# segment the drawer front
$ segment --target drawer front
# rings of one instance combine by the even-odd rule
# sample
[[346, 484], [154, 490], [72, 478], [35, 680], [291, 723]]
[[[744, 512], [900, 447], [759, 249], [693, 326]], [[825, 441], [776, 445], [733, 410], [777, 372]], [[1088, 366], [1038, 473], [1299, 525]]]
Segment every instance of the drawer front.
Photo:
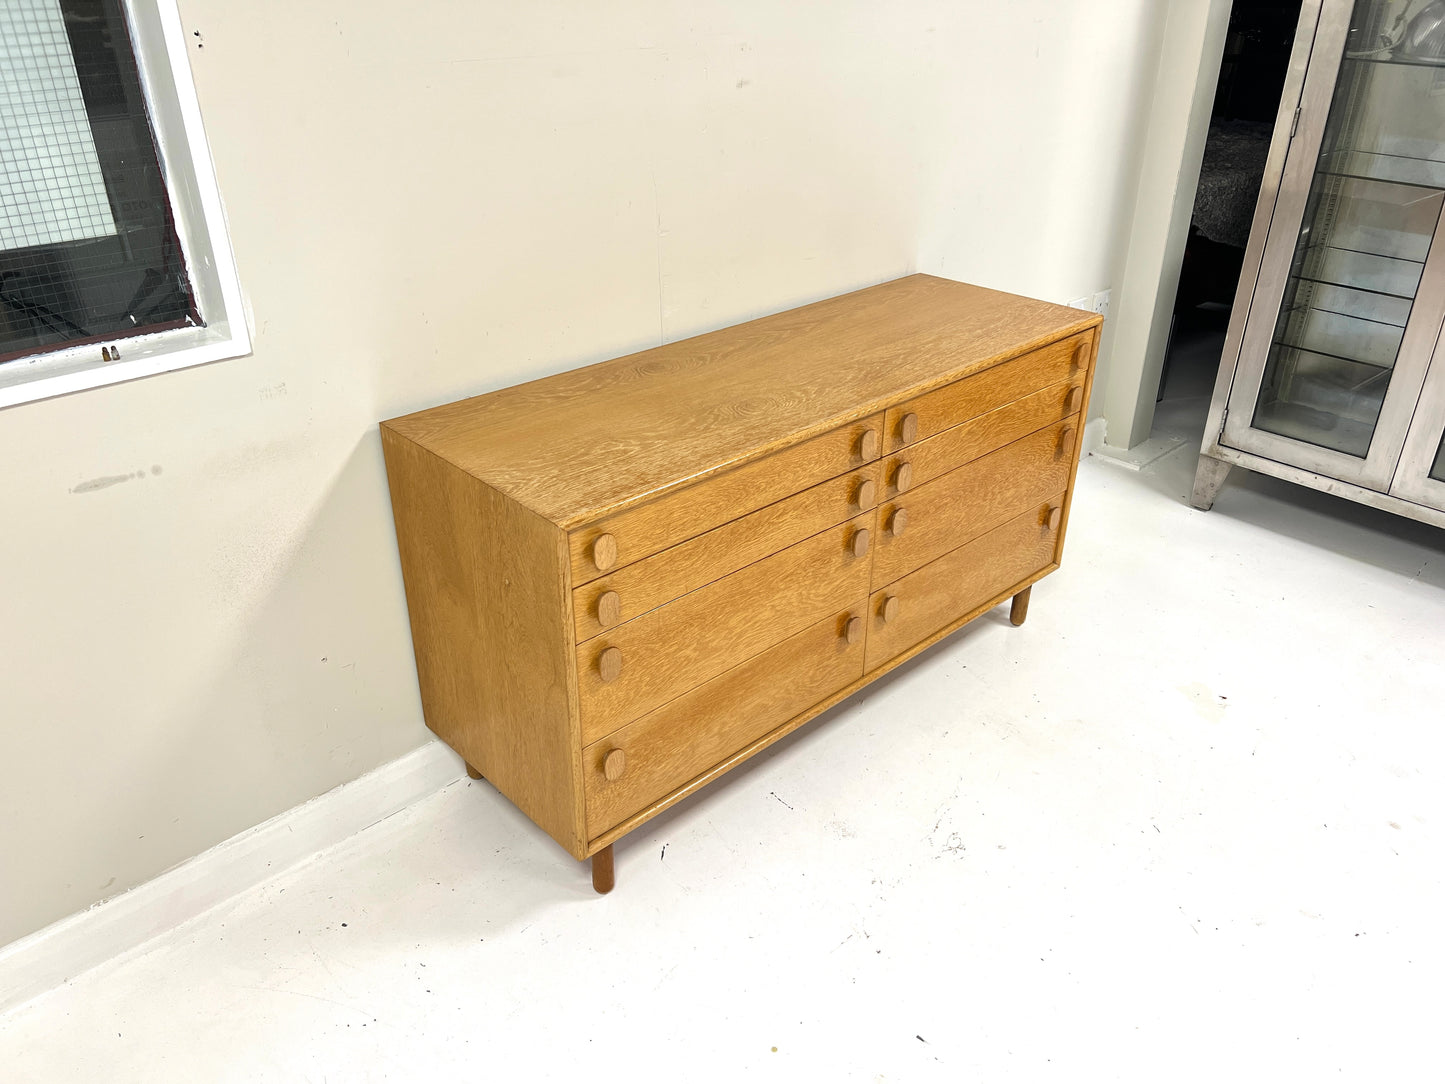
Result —
[[[910, 491], [962, 465], [1081, 411], [1084, 405], [1084, 390], [1081, 384], [1063, 382], [1035, 392], [889, 455], [882, 463], [883, 499], [892, 499]], [[1070, 444], [1073, 433], [1066, 433], [1063, 440]]]
[[881, 442], [882, 414], [840, 427], [805, 442], [572, 532], [568, 539], [574, 587], [586, 583], [878, 458]]
[[1050, 509], [1061, 505], [1065, 495], [1061, 490], [1049, 502], [1024, 512], [969, 543], [943, 556], [870, 596], [866, 658], [869, 672], [1055, 562], [1059, 529], [1050, 525]]
[[1079, 436], [1075, 418], [1049, 426], [937, 478], [879, 506], [877, 516], [876, 549], [873, 582], [887, 584], [1066, 489]]
[[1092, 333], [1084, 333], [1055, 343], [888, 409], [884, 425], [886, 451], [892, 451], [927, 438], [1031, 393], [1063, 381], [1084, 382], [1090, 358]]
[[[865, 602], [861, 597], [853, 608], [826, 617], [788, 639], [681, 696], [587, 747], [583, 757], [588, 837], [594, 838], [719, 764], [764, 735], [862, 676], [865, 646], [861, 634], [851, 644], [845, 635], [849, 619], [863, 617]], [[608, 778], [609, 756], [614, 777]]]
[[866, 595], [870, 585], [871, 513], [830, 529], [577, 646], [579, 705], [584, 746], [598, 739]]
[[827, 481], [573, 590], [573, 606], [576, 637], [579, 643], [628, 621], [876, 506], [880, 463], [876, 461], [857, 470]]

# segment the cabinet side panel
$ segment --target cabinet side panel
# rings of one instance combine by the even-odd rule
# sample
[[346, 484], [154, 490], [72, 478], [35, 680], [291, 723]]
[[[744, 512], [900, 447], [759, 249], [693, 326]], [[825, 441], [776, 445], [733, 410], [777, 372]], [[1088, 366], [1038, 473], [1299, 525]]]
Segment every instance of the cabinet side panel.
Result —
[[383, 425], [383, 443], [426, 724], [545, 831], [578, 858], [585, 853], [580, 784], [580, 744], [575, 711], [575, 681], [565, 535], [557, 527]]

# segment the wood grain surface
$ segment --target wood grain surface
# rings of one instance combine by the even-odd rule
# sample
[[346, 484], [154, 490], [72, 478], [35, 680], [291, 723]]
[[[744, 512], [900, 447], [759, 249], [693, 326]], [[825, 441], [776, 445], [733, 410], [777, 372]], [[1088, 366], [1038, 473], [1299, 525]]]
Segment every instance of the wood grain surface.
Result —
[[[609, 569], [626, 566], [854, 468], [876, 460], [883, 415], [879, 414], [848, 424], [777, 453], [573, 532], [569, 537], [574, 585], [581, 585], [605, 574], [593, 560], [593, 544], [597, 538], [613, 538], [620, 556]], [[870, 433], [876, 438], [871, 449], [863, 448]]]
[[[862, 618], [867, 600], [860, 598], [853, 607], [828, 617], [655, 710], [588, 747], [583, 756], [588, 832], [595, 837], [662, 797], [802, 711], [862, 676], [864, 652], [862, 638], [851, 645], [839, 630], [849, 618]], [[606, 761], [618, 749], [626, 753], [626, 770], [616, 781], [606, 778]]]
[[884, 499], [896, 497], [900, 490], [892, 483], [901, 469], [906, 468], [907, 489], [914, 489], [954, 469], [1076, 412], [1067, 408], [1070, 394], [1082, 391], [1080, 386], [1066, 382], [1054, 385], [994, 409], [886, 457], [883, 461]]
[[699, 790], [812, 720], [887, 673], [927, 650], [956, 631], [1056, 569], [1057, 564], [1049, 564], [1028, 575], [1025, 579], [986, 600], [845, 687], [836, 691], [676, 789], [669, 794], [627, 818], [590, 842], [589, 851], [595, 851], [605, 847]]
[[[579, 643], [623, 622], [627, 621], [872, 508], [877, 496], [878, 461], [798, 493], [575, 589], [573, 611]], [[621, 612], [615, 620], [603, 621], [599, 615], [599, 602], [614, 595]]]
[[[586, 745], [778, 642], [868, 593], [869, 558], [854, 556], [849, 545], [853, 532], [871, 521], [871, 513], [810, 538], [586, 642], [576, 647], [582, 739]], [[604, 683], [596, 666], [601, 654], [613, 646], [622, 652], [621, 674], [616, 680]]]
[[925, 275], [916, 275], [643, 352], [391, 420], [384, 424], [561, 526], [572, 529], [870, 414], [1100, 323], [1094, 314]]
[[878, 524], [885, 525], [898, 509], [909, 511], [907, 530], [900, 536], [880, 531], [874, 557], [873, 582], [876, 588], [889, 583], [1065, 489], [1072, 465], [1072, 452], [1062, 447], [1061, 434], [1070, 421], [1052, 424], [878, 506]]
[[[1052, 563], [1057, 533], [1044, 523], [1046, 505], [1025, 512], [870, 596], [866, 667], [870, 672], [997, 594]], [[889, 599], [897, 599], [893, 617], [885, 620], [884, 610]], [[1053, 497], [1056, 503], [1062, 500], [1062, 490]]]
[[1074, 453], [1069, 471], [1067, 489], [1063, 504], [1062, 522], [1057, 534], [1055, 554], [1055, 564], [1061, 563], [1063, 548], [1071, 510], [1083, 436], [1082, 425], [1088, 414], [1088, 407], [1097, 373], [1097, 361], [1102, 329], [1096, 328], [1087, 335], [1078, 356], [1085, 374], [1083, 402], [1078, 416], [1079, 432], [1073, 435]]
[[906, 443], [902, 437], [902, 419], [911, 413], [917, 416], [915, 440], [924, 440], [956, 425], [1043, 388], [1065, 381], [1083, 382], [1083, 367], [1077, 363], [1081, 346], [1086, 349], [1087, 333], [1048, 345], [987, 371], [950, 384], [887, 409], [884, 428], [887, 440], [884, 452], [895, 451]]
[[574, 717], [574, 651], [570, 636], [565, 537], [557, 527], [416, 445], [384, 430], [382, 437], [426, 724], [469, 764], [577, 858], [586, 854], [580, 803], [580, 734]]

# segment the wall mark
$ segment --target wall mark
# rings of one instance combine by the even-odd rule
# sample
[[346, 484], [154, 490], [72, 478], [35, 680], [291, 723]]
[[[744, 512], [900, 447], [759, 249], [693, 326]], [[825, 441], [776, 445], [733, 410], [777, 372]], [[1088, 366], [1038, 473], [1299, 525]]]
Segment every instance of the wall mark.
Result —
[[[73, 494], [87, 493], [105, 489], [135, 479], [140, 479], [146, 476], [145, 471], [137, 471], [133, 473], [98, 477], [80, 483], [68, 491]], [[153, 468], [155, 473], [160, 473], [160, 467]]]

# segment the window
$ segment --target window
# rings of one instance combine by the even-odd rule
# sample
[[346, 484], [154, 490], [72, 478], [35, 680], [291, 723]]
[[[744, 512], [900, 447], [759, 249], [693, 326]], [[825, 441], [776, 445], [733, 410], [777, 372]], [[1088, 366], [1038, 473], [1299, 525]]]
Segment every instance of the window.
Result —
[[250, 350], [236, 277], [190, 75], [183, 32], [174, 0], [4, 0], [0, 5], [0, 407], [246, 353]]

